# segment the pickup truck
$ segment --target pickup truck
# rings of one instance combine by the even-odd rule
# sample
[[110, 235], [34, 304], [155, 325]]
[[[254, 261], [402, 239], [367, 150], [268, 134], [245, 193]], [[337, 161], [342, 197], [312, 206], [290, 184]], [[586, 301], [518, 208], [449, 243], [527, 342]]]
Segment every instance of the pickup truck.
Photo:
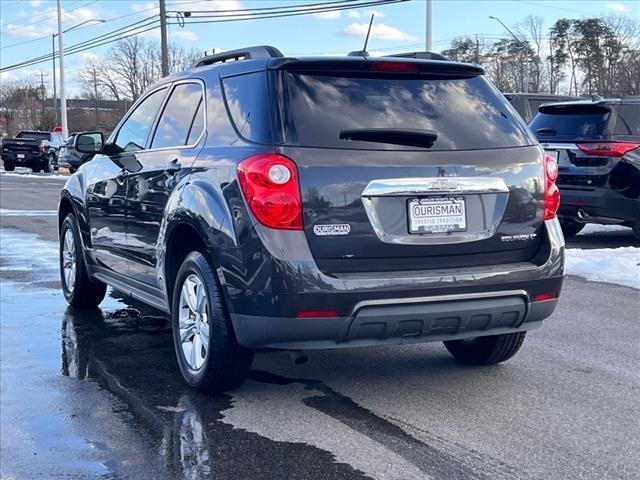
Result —
[[64, 142], [62, 136], [55, 132], [33, 131], [21, 131], [13, 138], [5, 139], [2, 144], [2, 149], [0, 153], [6, 171], [13, 171], [16, 166], [29, 167], [35, 172], [44, 171], [49, 172], [53, 172], [57, 165], [57, 160], [60, 149]]

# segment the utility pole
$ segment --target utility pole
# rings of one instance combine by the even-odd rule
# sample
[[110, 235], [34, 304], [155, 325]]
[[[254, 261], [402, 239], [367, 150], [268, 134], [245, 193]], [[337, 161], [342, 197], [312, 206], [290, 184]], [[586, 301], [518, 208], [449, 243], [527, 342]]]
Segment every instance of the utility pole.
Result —
[[59, 50], [60, 84], [61, 113], [62, 133], [63, 138], [68, 138], [67, 110], [64, 80], [64, 48], [63, 41], [62, 18], [61, 0], [57, 0], [57, 16], [58, 32]]
[[162, 76], [165, 77], [169, 75], [168, 54], [167, 24], [167, 20], [165, 0], [159, 0], [160, 20], [161, 46], [161, 62]]
[[58, 117], [57, 112], [57, 94], [56, 85], [55, 50], [55, 34], [52, 34], [52, 51], [53, 83], [53, 117], [54, 127], [57, 126], [58, 120], [57, 122]]
[[432, 0], [426, 0], [426, 51], [431, 53], [432, 49]]

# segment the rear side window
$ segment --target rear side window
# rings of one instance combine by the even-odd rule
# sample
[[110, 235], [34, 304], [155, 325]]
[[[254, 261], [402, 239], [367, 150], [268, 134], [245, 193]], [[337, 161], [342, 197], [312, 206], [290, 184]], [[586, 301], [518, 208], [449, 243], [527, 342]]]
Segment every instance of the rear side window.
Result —
[[640, 103], [633, 104], [621, 104], [618, 108], [618, 115], [616, 120], [616, 124], [614, 132], [615, 135], [628, 136], [636, 136], [640, 137]]
[[[176, 85], [169, 98], [159, 120], [151, 146], [152, 149], [182, 146], [186, 145], [190, 136], [190, 132], [194, 124], [196, 113], [203, 117], [204, 114], [202, 109], [199, 110], [199, 106], [202, 101], [202, 86], [198, 83], [185, 83]], [[197, 123], [196, 128], [198, 130], [191, 139], [194, 142], [199, 138], [204, 126], [204, 123], [201, 118]]]
[[272, 139], [270, 123], [267, 78], [265, 71], [224, 78], [223, 83], [227, 107], [231, 118], [238, 133], [247, 140], [258, 143], [271, 143]]
[[530, 127], [533, 132], [546, 137], [569, 137], [577, 139], [582, 138], [599, 138], [608, 134], [608, 128], [612, 112], [610, 108], [598, 105], [555, 105], [541, 108], [540, 113], [530, 122]]
[[282, 71], [283, 103], [281, 110], [285, 142], [289, 144], [319, 147], [371, 149], [416, 149], [416, 147], [384, 143], [340, 139], [341, 131], [365, 129], [379, 129], [435, 131], [438, 137], [428, 150], [461, 150], [499, 148], [530, 145], [533, 141], [521, 119], [517, 118], [504, 97], [491, 87], [485, 79], [479, 76], [469, 78], [376, 76], [321, 74], [311, 74]]

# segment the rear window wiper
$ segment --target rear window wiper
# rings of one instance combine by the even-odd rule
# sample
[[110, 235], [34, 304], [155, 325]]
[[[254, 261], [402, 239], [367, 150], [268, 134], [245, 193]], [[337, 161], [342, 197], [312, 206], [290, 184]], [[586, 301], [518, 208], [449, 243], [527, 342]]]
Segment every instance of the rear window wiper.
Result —
[[366, 129], [340, 130], [339, 139], [346, 140], [372, 142], [411, 146], [428, 148], [432, 146], [438, 137], [437, 131], [429, 130], [394, 129], [380, 128]]
[[535, 133], [538, 134], [556, 135], [557, 133], [557, 131], [555, 129], [547, 127], [543, 127], [536, 130]]

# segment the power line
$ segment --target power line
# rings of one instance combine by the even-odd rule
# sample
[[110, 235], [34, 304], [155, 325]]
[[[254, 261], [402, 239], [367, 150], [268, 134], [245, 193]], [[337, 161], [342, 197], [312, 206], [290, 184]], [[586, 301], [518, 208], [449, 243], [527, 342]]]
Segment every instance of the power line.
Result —
[[[157, 14], [145, 19], [95, 38], [71, 46], [65, 49], [65, 55], [74, 54], [121, 40], [155, 29], [157, 25], [149, 26], [159, 21]], [[198, 21], [189, 23], [212, 23], [238, 21], [253, 19], [286, 17], [319, 13], [318, 9], [301, 8], [288, 5], [280, 7], [282, 11], [287, 9], [285, 13], [270, 11], [253, 13], [250, 17], [236, 18], [225, 18], [216, 20]], [[356, 3], [352, 0], [345, 0], [341, 2], [324, 2], [324, 4], [334, 5], [336, 3], [350, 2], [345, 5], [322, 8], [322, 12], [377, 6], [406, 2], [411, 0], [374, 0]], [[0, 72], [5, 72], [38, 64], [58, 57], [58, 53], [44, 55], [1, 68]], [[217, 14], [226, 15], [227, 11], [210, 11], [209, 14]]]
[[[31, 21], [35, 18], [39, 19], [28, 23], [18, 24], [10, 26], [14, 27], [10, 29], [6, 29], [2, 33], [6, 34], [14, 31], [19, 30], [25, 27], [30, 26], [43, 21], [43, 17], [47, 17], [53, 13], [48, 7], [47, 11], [30, 17]], [[70, 13], [86, 6], [97, 2], [99, 0], [93, 0], [86, 2], [77, 2], [82, 5], [70, 10], [65, 10], [64, 14], [65, 13]]]

